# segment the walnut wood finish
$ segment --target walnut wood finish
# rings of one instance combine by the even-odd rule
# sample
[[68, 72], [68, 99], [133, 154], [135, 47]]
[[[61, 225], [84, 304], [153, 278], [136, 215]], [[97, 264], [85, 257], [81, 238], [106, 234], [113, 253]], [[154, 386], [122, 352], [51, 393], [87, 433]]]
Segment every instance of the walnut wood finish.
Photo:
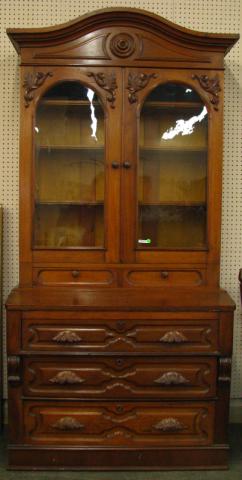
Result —
[[[226, 292], [219, 288], [224, 57], [239, 37], [233, 34], [206, 34], [188, 30], [142, 10], [119, 8], [95, 12], [63, 25], [40, 29], [12, 29], [7, 32], [21, 58], [20, 211], [20, 285], [10, 293], [7, 303], [8, 325], [9, 445], [9, 467], [13, 469], [177, 469], [226, 468], [228, 461], [228, 444], [227, 435], [234, 303]], [[169, 130], [176, 119], [176, 110], [185, 118], [200, 113], [201, 105], [207, 109], [209, 124], [198, 128], [195, 134], [162, 146], [161, 166], [157, 167], [157, 144], [160, 131]], [[174, 231], [167, 222], [164, 240], [158, 226], [145, 219], [138, 236], [138, 208], [157, 212], [166, 209], [169, 200], [169, 208], [183, 212], [182, 227]], [[185, 85], [197, 98], [191, 102], [185, 99], [156, 102], [148, 98], [159, 85]], [[95, 93], [91, 111], [88, 100], [48, 96], [51, 88], [69, 81]], [[96, 111], [99, 119], [96, 140], [90, 137], [89, 112]], [[149, 227], [164, 247], [149, 245]], [[138, 144], [149, 168], [144, 166], [141, 180]], [[169, 162], [169, 182], [161, 182]], [[81, 199], [79, 176], [83, 178]], [[36, 121], [42, 127], [36, 134]], [[68, 235], [63, 235], [64, 226]]]

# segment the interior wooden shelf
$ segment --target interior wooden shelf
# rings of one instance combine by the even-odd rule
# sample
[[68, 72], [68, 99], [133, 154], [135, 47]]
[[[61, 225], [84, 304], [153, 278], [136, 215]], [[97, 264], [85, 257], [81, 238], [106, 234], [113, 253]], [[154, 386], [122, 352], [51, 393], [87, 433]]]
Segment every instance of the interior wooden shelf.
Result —
[[170, 151], [180, 153], [185, 151], [190, 152], [206, 152], [207, 150], [207, 146], [198, 146], [194, 145], [184, 146], [172, 146], [166, 145], [168, 146], [163, 145], [159, 146], [145, 145], [141, 145], [139, 149], [143, 152], [155, 152], [159, 153], [161, 151], [165, 151], [169, 152]]
[[96, 206], [103, 205], [104, 203], [103, 199], [102, 201], [79, 201], [81, 202], [73, 201], [35, 201], [36, 205], [46, 205], [48, 206], [55, 205], [66, 206], [64, 205], [71, 206]]
[[161, 206], [188, 207], [192, 207], [206, 206], [206, 202], [204, 201], [165, 201], [151, 202], [139, 201], [139, 206]]
[[43, 149], [60, 150], [90, 150], [101, 151], [104, 149], [104, 145], [96, 146], [78, 145], [37, 145], [37, 148]]
[[177, 108], [182, 108], [187, 109], [191, 108], [192, 109], [201, 107], [205, 106], [203, 104], [199, 102], [177, 101], [172, 102], [166, 101], [150, 101], [144, 103], [143, 108], [154, 108], [158, 109]]
[[72, 100], [58, 99], [44, 99], [46, 100], [42, 100], [41, 105], [50, 106], [81, 106], [88, 107], [92, 104], [95, 107], [101, 107], [100, 103], [96, 101], [92, 102], [92, 103], [86, 100], [76, 100], [70, 99]]

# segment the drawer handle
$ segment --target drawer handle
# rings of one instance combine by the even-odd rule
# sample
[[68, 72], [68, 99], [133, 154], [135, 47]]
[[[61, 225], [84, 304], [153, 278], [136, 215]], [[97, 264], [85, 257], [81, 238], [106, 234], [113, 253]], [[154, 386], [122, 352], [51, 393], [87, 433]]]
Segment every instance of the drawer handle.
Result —
[[78, 270], [73, 270], [72, 273], [72, 277], [74, 278], [78, 278], [80, 274], [80, 271]]
[[131, 167], [131, 163], [127, 161], [126, 160], [123, 164], [123, 168], [128, 169], [132, 168]]
[[158, 424], [153, 425], [153, 428], [160, 431], [165, 432], [175, 432], [185, 430], [187, 427], [177, 419], [172, 417], [167, 417], [157, 423]]
[[55, 429], [64, 431], [73, 430], [79, 430], [84, 428], [84, 425], [82, 424], [77, 420], [75, 418], [66, 416], [61, 418], [55, 423], [50, 426]]
[[75, 372], [69, 371], [61, 371], [55, 376], [50, 379], [49, 378], [49, 382], [61, 385], [70, 384], [70, 385], [83, 383], [85, 380], [74, 373]]
[[169, 273], [166, 271], [161, 271], [161, 278], [163, 279], [167, 279], [169, 277]]
[[64, 344], [73, 344], [78, 343], [82, 341], [81, 337], [79, 337], [79, 335], [74, 332], [70, 330], [66, 330], [59, 333], [54, 337], [52, 339], [54, 342]]
[[160, 377], [155, 380], [153, 381], [161, 385], [185, 385], [190, 383], [190, 381], [181, 374], [175, 371], [172, 371], [164, 373], [161, 377]]
[[173, 343], [175, 344], [188, 342], [188, 340], [183, 333], [177, 330], [178, 331], [170, 331], [165, 334], [160, 338], [160, 342], [167, 343]]

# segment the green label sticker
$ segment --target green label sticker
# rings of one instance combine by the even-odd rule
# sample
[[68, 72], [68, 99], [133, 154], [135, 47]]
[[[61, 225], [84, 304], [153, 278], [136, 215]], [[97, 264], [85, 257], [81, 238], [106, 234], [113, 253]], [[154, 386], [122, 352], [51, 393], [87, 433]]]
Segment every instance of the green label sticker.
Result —
[[139, 238], [138, 243], [145, 244], [151, 244], [151, 239], [147, 238], [149, 239], [140, 239]]

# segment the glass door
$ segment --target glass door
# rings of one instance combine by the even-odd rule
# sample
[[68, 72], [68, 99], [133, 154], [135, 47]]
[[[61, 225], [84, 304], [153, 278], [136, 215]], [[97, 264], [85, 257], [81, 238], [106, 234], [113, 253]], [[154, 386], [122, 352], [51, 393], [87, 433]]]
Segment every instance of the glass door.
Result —
[[207, 178], [207, 110], [197, 93], [188, 86], [174, 83], [167, 83], [156, 88], [149, 94], [142, 107], [140, 118], [139, 153], [138, 166], [138, 203], [136, 241], [137, 248], [146, 249], [204, 249], [207, 243], [206, 228]]
[[[191, 75], [187, 72], [179, 72], [179, 81], [174, 80], [174, 73], [159, 71], [138, 73], [130, 71], [127, 76], [126, 83], [131, 93], [127, 95], [125, 104], [126, 114], [124, 153], [124, 163], [128, 161], [131, 169], [123, 171], [123, 192], [124, 204], [123, 211], [128, 212], [124, 219], [123, 228], [128, 232], [124, 240], [123, 257], [124, 261], [174, 263], [185, 262], [189, 263], [193, 257], [195, 262], [203, 262], [208, 248], [208, 214], [207, 210], [208, 196], [208, 116], [207, 106], [195, 88], [191, 87]], [[139, 84], [138, 92], [131, 91], [130, 86]], [[124, 197], [125, 190], [132, 191], [132, 196]]]
[[62, 82], [48, 90], [39, 103], [37, 110], [35, 127], [36, 149], [35, 182], [35, 200], [34, 247], [47, 249], [76, 248], [104, 248], [105, 244], [104, 229], [104, 218], [105, 176], [104, 167], [105, 163], [104, 136], [104, 112], [97, 95], [89, 88], [85, 87], [78, 82]]

